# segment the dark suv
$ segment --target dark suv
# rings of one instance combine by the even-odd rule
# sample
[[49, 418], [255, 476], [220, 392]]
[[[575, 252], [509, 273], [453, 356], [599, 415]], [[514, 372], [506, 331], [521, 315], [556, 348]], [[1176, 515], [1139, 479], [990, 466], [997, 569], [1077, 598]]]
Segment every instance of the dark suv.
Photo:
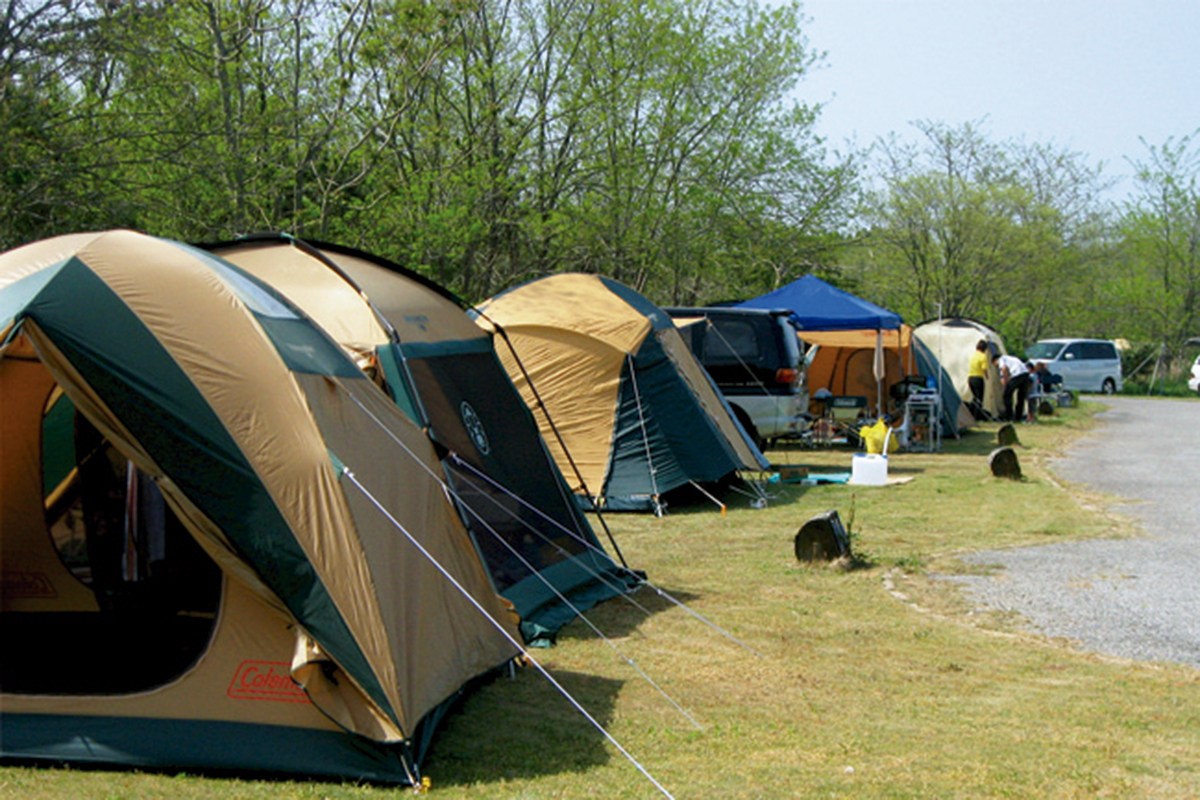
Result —
[[800, 415], [807, 410], [808, 400], [800, 341], [788, 318], [788, 312], [715, 307], [690, 308], [673, 307], [664, 309], [672, 316], [693, 353], [706, 369], [749, 435], [763, 448], [778, 439], [796, 436], [804, 426]]

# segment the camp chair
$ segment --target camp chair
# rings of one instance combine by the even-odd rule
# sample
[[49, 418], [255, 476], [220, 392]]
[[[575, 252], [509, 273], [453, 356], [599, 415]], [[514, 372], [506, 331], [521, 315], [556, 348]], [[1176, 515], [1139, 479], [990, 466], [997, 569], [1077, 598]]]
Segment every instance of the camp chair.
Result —
[[833, 396], [827, 399], [826, 405], [827, 413], [832, 421], [836, 430], [845, 435], [848, 441], [854, 443], [858, 442], [858, 431], [864, 421], [867, 411], [867, 398], [863, 396]]

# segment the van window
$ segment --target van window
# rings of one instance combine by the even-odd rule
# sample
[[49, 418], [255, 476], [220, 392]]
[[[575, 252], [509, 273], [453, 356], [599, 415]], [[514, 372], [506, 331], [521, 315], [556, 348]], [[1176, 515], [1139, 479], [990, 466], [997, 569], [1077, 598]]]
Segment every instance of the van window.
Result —
[[801, 360], [800, 340], [796, 331], [786, 319], [780, 319], [779, 322], [783, 332], [783, 337], [784, 345], [787, 355], [786, 365], [798, 365]]
[[1085, 358], [1086, 356], [1084, 343], [1077, 342], [1068, 345], [1063, 353], [1062, 358], [1069, 360], [1075, 360]]
[[1038, 342], [1027, 349], [1026, 354], [1029, 359], [1046, 360], [1054, 360], [1062, 350], [1064, 344], [1053, 342]]
[[713, 328], [706, 337], [704, 360], [709, 363], [718, 363], [756, 362], [760, 355], [759, 344], [754, 325], [748, 321], [723, 319], [711, 319]]
[[1103, 360], [1115, 360], [1117, 356], [1114, 346], [1108, 342], [1092, 342], [1084, 344], [1084, 358]]

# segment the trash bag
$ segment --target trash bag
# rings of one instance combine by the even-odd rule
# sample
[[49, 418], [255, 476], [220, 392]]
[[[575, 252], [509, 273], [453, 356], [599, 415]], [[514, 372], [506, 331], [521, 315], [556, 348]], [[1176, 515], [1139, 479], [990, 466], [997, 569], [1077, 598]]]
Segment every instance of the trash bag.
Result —
[[885, 446], [888, 453], [894, 452], [898, 444], [896, 437], [890, 436], [891, 430], [885, 420], [881, 419], [871, 425], [862, 427], [858, 432], [868, 454], [885, 454]]

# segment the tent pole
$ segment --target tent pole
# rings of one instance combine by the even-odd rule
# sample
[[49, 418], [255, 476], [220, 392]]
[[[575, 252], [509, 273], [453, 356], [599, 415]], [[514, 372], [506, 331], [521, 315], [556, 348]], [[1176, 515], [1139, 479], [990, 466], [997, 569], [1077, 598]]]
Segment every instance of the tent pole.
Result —
[[501, 336], [507, 346], [532, 393], [538, 408], [543, 414], [574, 473], [584, 494], [591, 499], [594, 512], [622, 565], [628, 570], [632, 571], [618, 546], [604, 517], [601, 512], [598, 500], [591, 492], [554, 421], [535, 386], [520, 357], [503, 327], [480, 312]]
[[694, 481], [689, 481], [690, 484], [699, 491], [720, 508], [722, 517], [726, 514], [727, 508], [725, 504], [721, 502], [715, 497]]
[[627, 352], [626, 357], [629, 368], [631, 381], [633, 386], [639, 419], [639, 425], [642, 431], [655, 509], [655, 515], [661, 518], [664, 514], [656, 481], [656, 469], [654, 465], [640, 397], [640, 393], [637, 382], [635, 366], [632, 355]]

